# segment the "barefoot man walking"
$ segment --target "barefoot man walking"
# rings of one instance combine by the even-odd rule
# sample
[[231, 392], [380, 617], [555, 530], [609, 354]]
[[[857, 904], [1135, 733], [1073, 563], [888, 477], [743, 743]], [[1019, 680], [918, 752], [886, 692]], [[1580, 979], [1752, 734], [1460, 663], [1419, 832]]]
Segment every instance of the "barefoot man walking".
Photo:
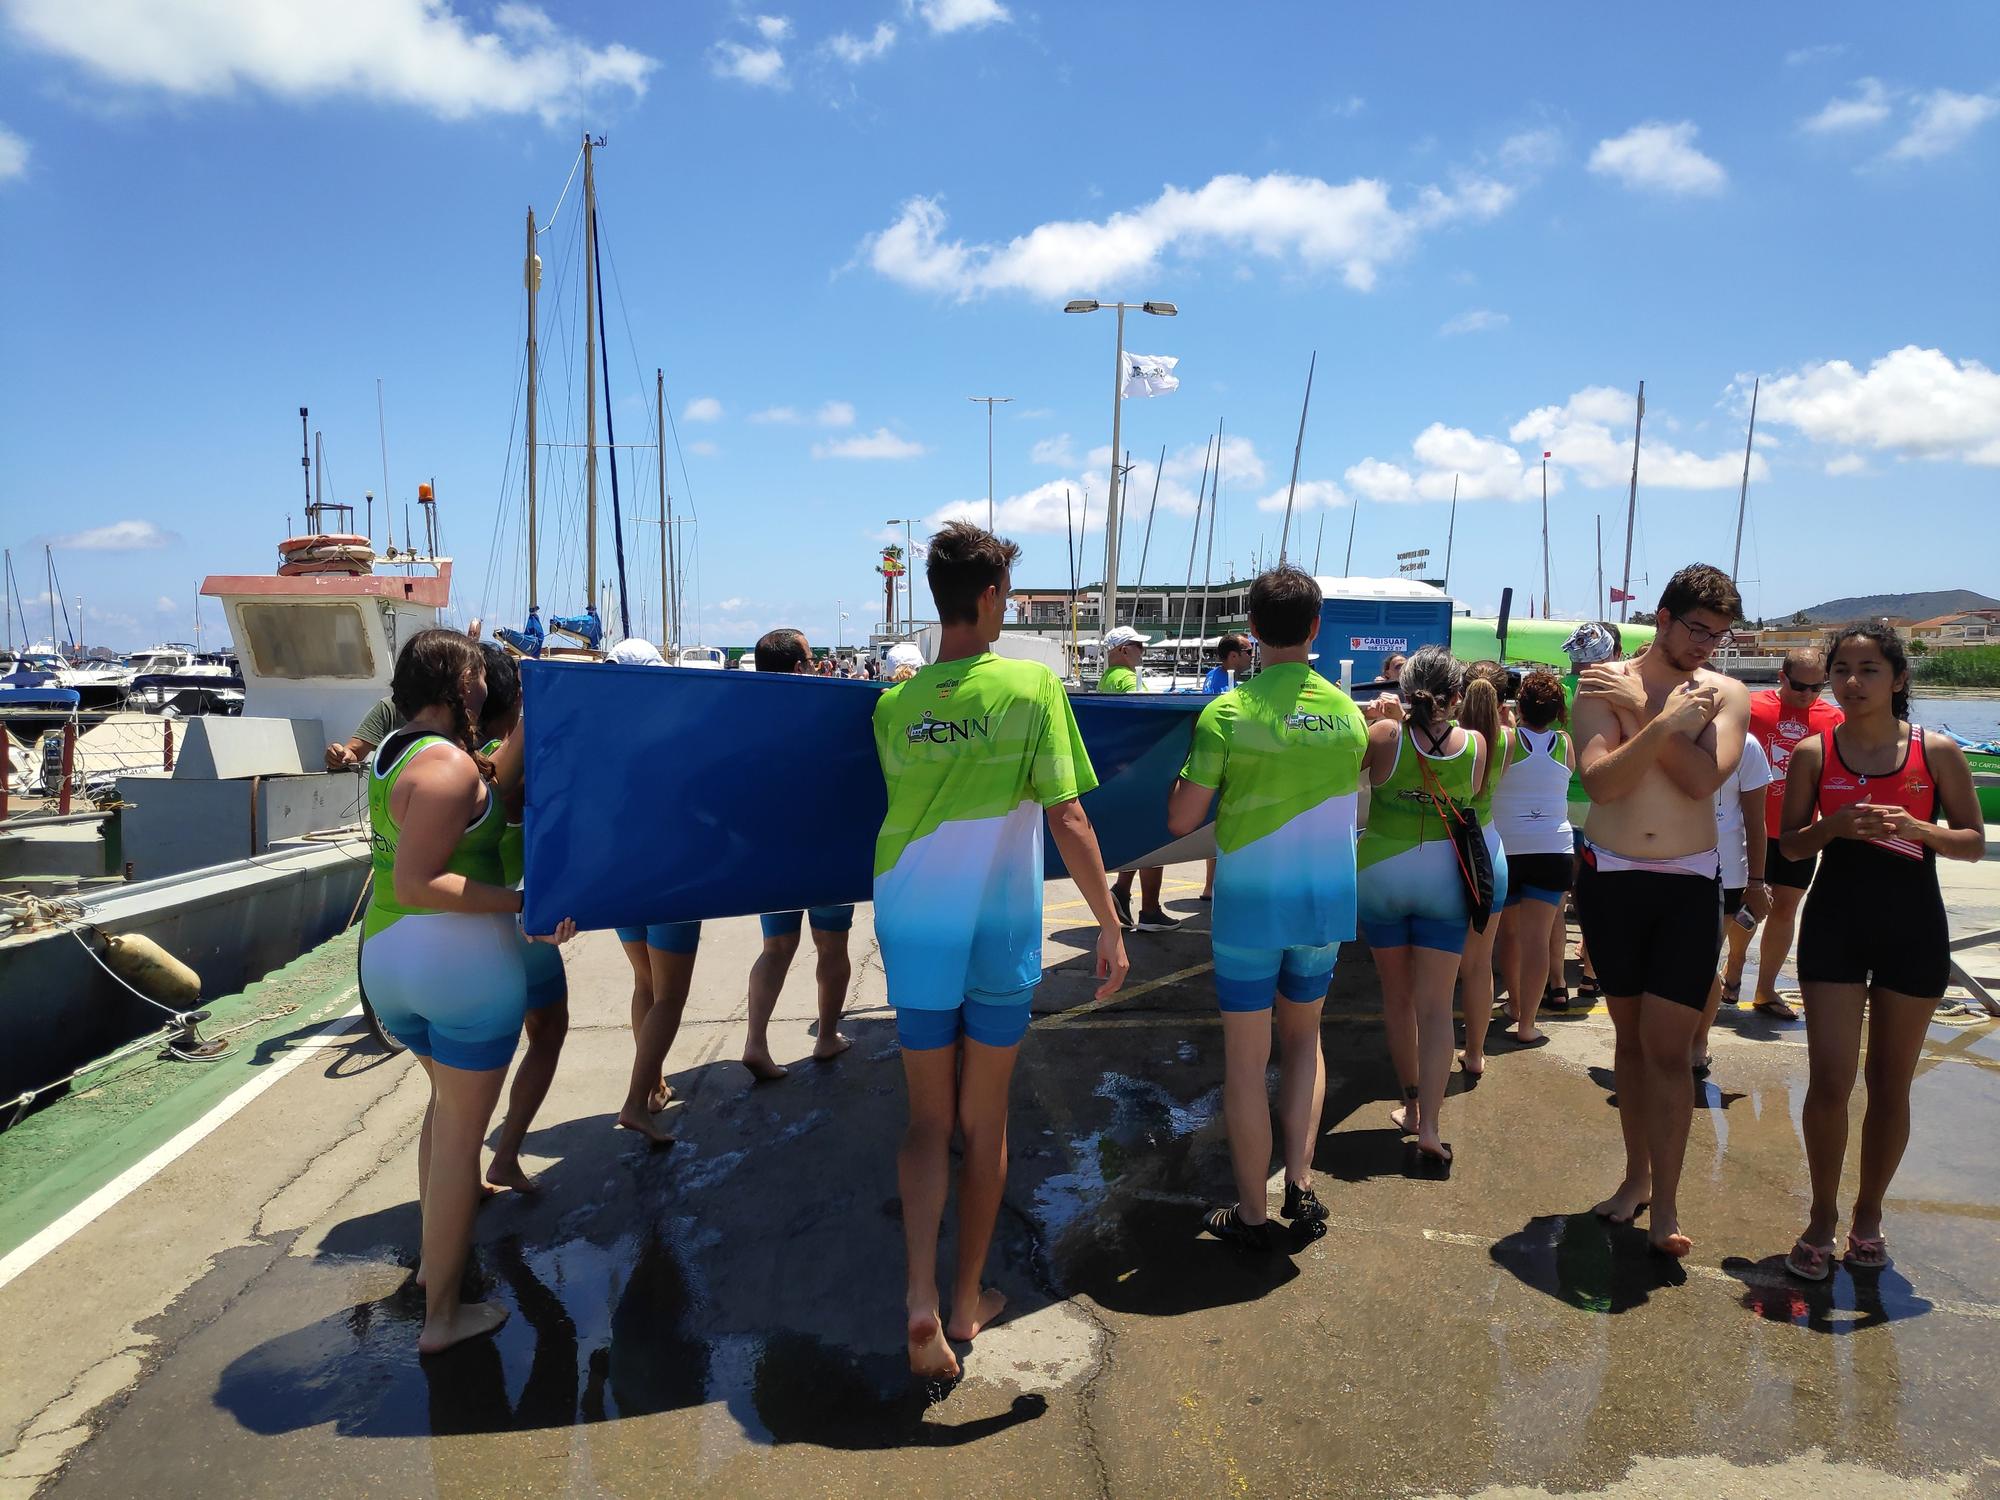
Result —
[[1630, 1223], [1651, 1206], [1649, 1240], [1656, 1250], [1681, 1258], [1693, 1247], [1678, 1221], [1677, 1190], [1693, 1108], [1692, 1048], [1721, 946], [1721, 888], [1714, 795], [1740, 761], [1749, 710], [1746, 688], [1705, 665], [1714, 651], [1727, 644], [1742, 603], [1734, 583], [1718, 569], [1696, 563], [1673, 575], [1660, 598], [1654, 641], [1634, 659], [1586, 668], [1578, 687], [1575, 733], [1584, 785], [1591, 799], [1576, 895], [1580, 923], [1616, 1029], [1615, 1074], [1625, 1154], [1624, 1180], [1594, 1211], [1612, 1223]]
[[[1009, 1084], [1042, 970], [1044, 819], [1077, 889], [1097, 920], [1097, 997], [1108, 998], [1124, 981], [1128, 964], [1094, 832], [1078, 799], [1097, 784], [1063, 686], [1045, 666], [991, 653], [1005, 620], [1017, 546], [963, 521], [953, 521], [934, 536], [925, 566], [942, 629], [937, 661], [883, 692], [872, 715], [876, 746], [887, 789], [887, 808], [875, 850], [875, 927], [897, 1026], [908, 1092], [909, 1121], [899, 1153], [898, 1174], [907, 1256], [907, 1347], [913, 1374], [948, 1380], [960, 1372], [952, 1342], [967, 1342], [999, 1316], [1006, 1298], [982, 1279], [1005, 1182]], [[957, 1263], [948, 1322], [942, 1321], [936, 1263], [955, 1129], [963, 1146], [958, 1185]]]

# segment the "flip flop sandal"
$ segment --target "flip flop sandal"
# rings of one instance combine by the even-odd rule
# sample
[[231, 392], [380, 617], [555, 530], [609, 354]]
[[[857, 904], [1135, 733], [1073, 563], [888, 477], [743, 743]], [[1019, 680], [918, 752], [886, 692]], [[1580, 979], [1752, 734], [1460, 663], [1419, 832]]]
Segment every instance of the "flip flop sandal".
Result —
[[1761, 1000], [1754, 1003], [1751, 1009], [1765, 1014], [1779, 1021], [1795, 1021], [1799, 1019], [1798, 1011], [1782, 998], [1765, 1001]]
[[1711, 1056], [1706, 1058], [1695, 1060], [1692, 1065], [1692, 1073], [1694, 1078], [1698, 1080], [1706, 1080], [1710, 1075], [1713, 1060]]
[[1741, 993], [1742, 983], [1740, 979], [1734, 982], [1724, 981], [1721, 988], [1721, 1003], [1732, 1008], [1739, 1008], [1741, 1004]]
[[1587, 1007], [1602, 998], [1602, 991], [1595, 976], [1584, 976], [1578, 983], [1576, 999]]
[[1800, 1279], [1815, 1282], [1823, 1282], [1831, 1276], [1836, 1248], [1831, 1242], [1823, 1246], [1812, 1246], [1801, 1238], [1786, 1256], [1784, 1262], [1786, 1272]]
[[1441, 1152], [1433, 1153], [1420, 1145], [1416, 1147], [1420, 1166], [1426, 1174], [1442, 1178], [1449, 1176], [1454, 1160], [1452, 1146], [1448, 1143], [1441, 1143]]
[[1870, 1237], [1860, 1237], [1850, 1233], [1847, 1238], [1847, 1250], [1844, 1259], [1850, 1269], [1877, 1270], [1886, 1268], [1889, 1263], [1885, 1240], [1882, 1236]]
[[1569, 1010], [1570, 1000], [1567, 989], [1552, 986], [1545, 990], [1541, 1008], [1555, 1013], [1565, 1013]]

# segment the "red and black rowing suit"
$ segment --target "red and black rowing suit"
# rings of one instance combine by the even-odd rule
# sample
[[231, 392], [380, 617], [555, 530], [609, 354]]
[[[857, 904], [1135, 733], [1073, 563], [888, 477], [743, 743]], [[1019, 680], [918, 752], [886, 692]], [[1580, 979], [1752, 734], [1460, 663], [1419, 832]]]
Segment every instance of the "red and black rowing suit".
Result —
[[[1828, 843], [1801, 917], [1798, 972], [1804, 982], [1869, 984], [1917, 998], [1940, 999], [1949, 980], [1949, 936], [1932, 847], [1907, 839], [1836, 839]], [[1894, 771], [1872, 775], [1852, 771], [1841, 756], [1835, 728], [1821, 732], [1822, 758], [1816, 794], [1816, 815], [1822, 819], [1856, 803], [1902, 807], [1920, 822], [1936, 822], [1939, 799], [1920, 727], [1911, 724], [1904, 759]]]

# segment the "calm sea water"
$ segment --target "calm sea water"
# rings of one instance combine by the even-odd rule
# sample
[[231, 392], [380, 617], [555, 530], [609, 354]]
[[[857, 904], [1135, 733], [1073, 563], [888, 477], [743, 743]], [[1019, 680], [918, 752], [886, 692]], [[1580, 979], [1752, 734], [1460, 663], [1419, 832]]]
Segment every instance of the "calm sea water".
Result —
[[1962, 735], [1977, 740], [2000, 739], [2000, 694], [1991, 697], [1941, 698], [1914, 697], [1912, 703], [1912, 718], [1929, 728], [1949, 728]]

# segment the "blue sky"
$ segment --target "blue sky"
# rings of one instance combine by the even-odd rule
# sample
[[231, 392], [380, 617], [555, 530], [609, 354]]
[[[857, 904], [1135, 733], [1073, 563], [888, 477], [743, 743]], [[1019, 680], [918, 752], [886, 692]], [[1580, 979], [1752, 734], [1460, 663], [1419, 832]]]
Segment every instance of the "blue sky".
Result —
[[[1396, 551], [1445, 545], [1452, 477], [1460, 484], [1452, 591], [1485, 610], [1505, 585], [1540, 591], [1539, 456], [1549, 462], [1556, 614], [1594, 613], [1593, 521], [1603, 516], [1607, 577], [1619, 568], [1634, 386], [1648, 382], [1634, 571], [1643, 596], [1684, 560], [1729, 561], [1750, 380], [1764, 380], [1742, 573], [1753, 614], [1874, 590], [2000, 586], [1992, 522], [2000, 464], [2000, 311], [1991, 268], [2000, 215], [2000, 13], [1985, 5], [1625, 8], [1388, 7], [1099, 5], [1038, 10], [1006, 0], [879, 0], [859, 6], [533, 6], [381, 0], [315, 8], [242, 0], [0, 0], [0, 208], [10, 274], [0, 532], [33, 595], [52, 539], [64, 590], [121, 646], [186, 635], [201, 575], [266, 569], [300, 504], [297, 406], [325, 433], [335, 499], [384, 494], [375, 394], [382, 380], [396, 527], [419, 479], [436, 477], [463, 612], [513, 616], [524, 605], [518, 432], [524, 209], [554, 210], [585, 125], [609, 138], [598, 164], [618, 439], [650, 442], [653, 368], [664, 367], [681, 448], [669, 465], [677, 506], [695, 505], [703, 633], [730, 644], [784, 622], [829, 641], [844, 607], [850, 639], [881, 612], [873, 561], [887, 518], [985, 510], [986, 421], [967, 395], [1003, 394], [994, 447], [1001, 527], [1026, 547], [1019, 584], [1067, 581], [1062, 489], [1091, 494], [1090, 577], [1099, 572], [1113, 337], [1110, 315], [1063, 317], [1069, 296], [1173, 299], [1178, 319], [1131, 318], [1128, 348], [1180, 358], [1178, 392], [1126, 403], [1124, 438], [1136, 461], [1123, 576], [1133, 579], [1156, 457], [1167, 448], [1148, 577], [1182, 576], [1204, 443], [1219, 419], [1229, 432], [1215, 571], [1274, 554], [1307, 359], [1319, 354], [1292, 550], [1340, 572], [1353, 517], [1355, 573], [1392, 573]], [[544, 239], [544, 439], [581, 435], [574, 196]], [[575, 458], [544, 474], [543, 604], [581, 604]], [[657, 617], [657, 529], [627, 528], [637, 625]], [[649, 454], [620, 469], [628, 511], [656, 504]]]

